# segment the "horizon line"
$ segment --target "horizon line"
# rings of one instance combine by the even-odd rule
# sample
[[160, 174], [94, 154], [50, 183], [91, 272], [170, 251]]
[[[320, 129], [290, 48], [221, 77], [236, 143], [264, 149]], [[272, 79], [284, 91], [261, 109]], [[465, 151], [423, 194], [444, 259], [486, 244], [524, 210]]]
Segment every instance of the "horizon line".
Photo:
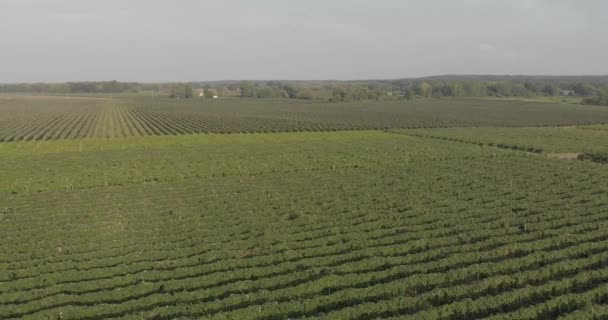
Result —
[[386, 81], [424, 79], [446, 77], [534, 77], [554, 78], [565, 77], [573, 78], [578, 77], [608, 77], [608, 73], [604, 74], [562, 74], [558, 75], [538, 74], [442, 74], [414, 77], [388, 78], [364, 78], [342, 79], [257, 79], [253, 78], [233, 79], [211, 80], [190, 80], [178, 81], [174, 80], [158, 81], [141, 81], [119, 80], [114, 79], [106, 80], [81, 80], [59, 81], [37, 81], [15, 82], [8, 82], [0, 81], [0, 85], [42, 84], [55, 84], [78, 83], [105, 82], [131, 83], [144, 84], [160, 84], [183, 83], [200, 83], [223, 82], [240, 82], [244, 81], [257, 82], [270, 82], [274, 81], [295, 82], [345, 82], [368, 81]]

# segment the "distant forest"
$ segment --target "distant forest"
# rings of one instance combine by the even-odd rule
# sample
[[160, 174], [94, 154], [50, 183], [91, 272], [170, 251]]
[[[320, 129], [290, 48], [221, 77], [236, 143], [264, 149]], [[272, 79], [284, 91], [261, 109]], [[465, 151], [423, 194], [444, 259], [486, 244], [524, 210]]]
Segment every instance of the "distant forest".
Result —
[[69, 94], [131, 94], [144, 93], [175, 98], [189, 98], [197, 96], [210, 97], [281, 98], [295, 99], [318, 100], [333, 102], [342, 102], [366, 100], [390, 100], [424, 98], [459, 97], [516, 97], [561, 96], [579, 97], [582, 104], [608, 105], [608, 76], [515, 76], [481, 75], [447, 75], [441, 76], [387, 80], [368, 80], [346, 81], [329, 80], [319, 81], [226, 81], [175, 83], [144, 83], [111, 81], [99, 82], [36, 83], [0, 84], [0, 93]]

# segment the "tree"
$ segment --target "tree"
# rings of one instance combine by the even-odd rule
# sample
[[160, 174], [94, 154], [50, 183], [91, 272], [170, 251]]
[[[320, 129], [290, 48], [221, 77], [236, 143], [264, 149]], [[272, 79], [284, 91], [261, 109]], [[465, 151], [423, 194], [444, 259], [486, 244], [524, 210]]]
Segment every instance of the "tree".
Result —
[[331, 101], [336, 102], [341, 102], [350, 101], [351, 99], [350, 91], [348, 87], [335, 85], [332, 90], [332, 98], [330, 98]]
[[184, 87], [184, 97], [187, 98], [192, 98], [193, 96], [193, 89], [191, 85], [190, 84], [186, 84]]
[[426, 97], [431, 97], [433, 92], [433, 87], [429, 84], [425, 82], [422, 83], [417, 85], [416, 88], [416, 93], [421, 96]]
[[559, 91], [556, 85], [550, 84], [548, 83], [543, 87], [542, 92], [543, 93], [546, 95], [550, 96], [554, 96], [558, 94]]
[[274, 87], [273, 87], [266, 85], [258, 85], [256, 91], [256, 97], [259, 98], [275, 98], [280, 97], [280, 91]]
[[448, 92], [450, 96], [457, 97], [461, 96], [464, 94], [464, 90], [462, 84], [458, 82], [451, 82], [448, 86]]
[[209, 87], [209, 88], [204, 89], [203, 94], [204, 97], [207, 98], [213, 98], [216, 94], [215, 90]]
[[248, 81], [242, 81], [239, 86], [240, 92], [241, 97], [256, 97], [256, 93], [255, 90], [254, 85], [252, 82]]
[[368, 99], [373, 100], [380, 100], [381, 98], [385, 99], [389, 97], [389, 96], [385, 94], [385, 93], [382, 89], [378, 88], [377, 89], [371, 90], [368, 96]]
[[284, 84], [282, 87], [282, 88], [286, 93], [287, 97], [291, 99], [296, 98], [298, 94], [298, 90], [294, 85], [290, 84]]
[[582, 102], [583, 104], [598, 105], [608, 106], [608, 89], [601, 91], [599, 91], [595, 96], [588, 98], [584, 99]]
[[313, 94], [311, 90], [307, 88], [302, 88], [304, 89], [299, 90], [297, 98], [300, 99], [311, 100], [314, 98]]
[[435, 98], [440, 98], [446, 95], [446, 91], [447, 86], [440, 82], [436, 83], [434, 83], [430, 86], [432, 86], [432, 90], [431, 96]]
[[404, 93], [404, 98], [407, 100], [412, 100], [414, 98], [415, 94], [415, 93], [411, 88], [407, 88]]
[[352, 94], [353, 101], [354, 100], [368, 100], [370, 95], [370, 92], [368, 88], [364, 87], [359, 87], [355, 88]]
[[511, 90], [512, 91], [512, 95], [517, 96], [528, 96], [529, 94], [529, 93], [524, 84], [518, 83], [516, 84], [514, 84]]
[[507, 97], [512, 95], [512, 82], [510, 81], [501, 81], [497, 83], [496, 84], [496, 95], [500, 97]]
[[575, 84], [572, 88], [572, 89], [575, 93], [575, 94], [584, 96], [593, 95], [596, 90], [592, 85], [586, 83], [582, 83], [580, 82]]

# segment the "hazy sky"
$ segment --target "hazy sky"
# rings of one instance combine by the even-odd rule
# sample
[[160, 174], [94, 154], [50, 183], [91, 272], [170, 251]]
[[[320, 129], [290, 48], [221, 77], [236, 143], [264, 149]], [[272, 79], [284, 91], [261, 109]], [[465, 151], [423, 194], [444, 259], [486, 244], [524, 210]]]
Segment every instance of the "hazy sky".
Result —
[[237, 79], [345, 79], [396, 78], [446, 74], [608, 74], [608, 1], [602, 0], [328, 0], [102, 0], [0, 0], [0, 82], [103, 80], [140, 81], [179, 81]]

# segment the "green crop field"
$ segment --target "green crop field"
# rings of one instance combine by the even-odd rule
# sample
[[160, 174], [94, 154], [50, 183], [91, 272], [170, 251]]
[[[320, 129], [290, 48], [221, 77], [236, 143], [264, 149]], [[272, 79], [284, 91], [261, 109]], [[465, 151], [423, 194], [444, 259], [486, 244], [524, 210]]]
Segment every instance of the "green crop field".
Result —
[[581, 129], [593, 130], [597, 130], [608, 131], [608, 125], [590, 125], [586, 126], [578, 127]]
[[546, 156], [550, 153], [606, 153], [608, 108], [532, 102], [471, 99], [431, 99], [406, 102], [328, 103], [281, 100], [228, 99], [215, 101], [138, 98], [84, 98], [4, 96], [0, 100], [0, 233], [0, 319], [380, 319], [608, 319], [608, 166], [594, 161], [567, 161]]
[[433, 127], [497, 126], [535, 126], [598, 124], [608, 123], [608, 112], [606, 108], [520, 101], [471, 99], [422, 100], [407, 102], [364, 102], [337, 104], [285, 100], [235, 99], [206, 100], [200, 99], [173, 100], [162, 98], [87, 98], [0, 96], [0, 142], [86, 138], [110, 138], [157, 135], [176, 135], [202, 133], [243, 133], [266, 132], [321, 131]]
[[448, 128], [401, 130], [391, 130], [392, 132], [443, 139], [448, 139], [462, 142], [479, 143], [491, 146], [495, 146], [551, 153], [603, 152], [608, 154], [608, 130], [602, 130], [600, 126], [581, 126], [571, 127], [567, 127], [515, 128], [485, 127], [479, 128]]

